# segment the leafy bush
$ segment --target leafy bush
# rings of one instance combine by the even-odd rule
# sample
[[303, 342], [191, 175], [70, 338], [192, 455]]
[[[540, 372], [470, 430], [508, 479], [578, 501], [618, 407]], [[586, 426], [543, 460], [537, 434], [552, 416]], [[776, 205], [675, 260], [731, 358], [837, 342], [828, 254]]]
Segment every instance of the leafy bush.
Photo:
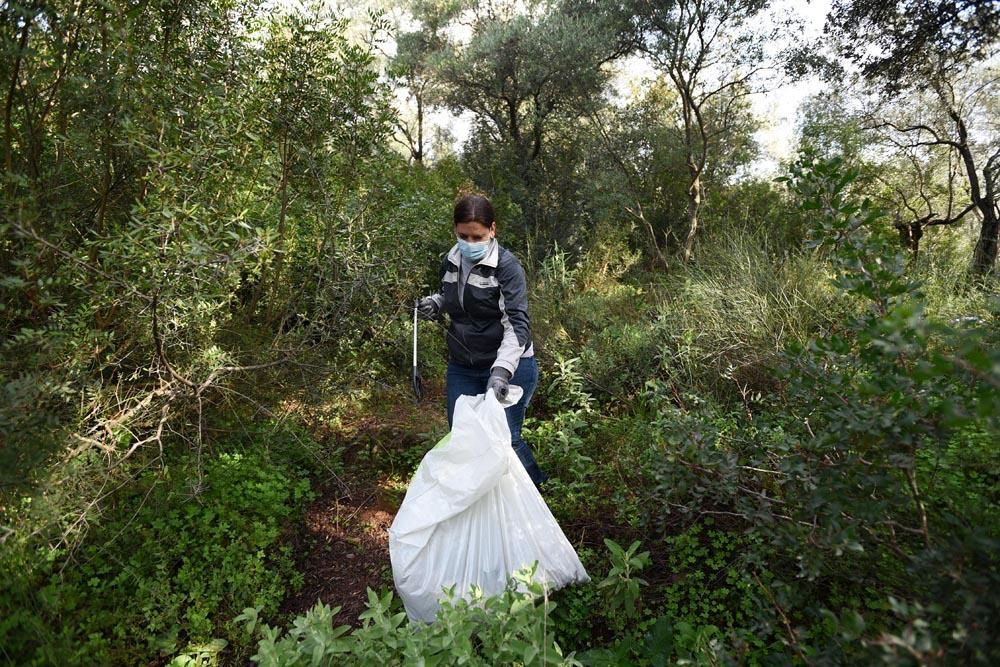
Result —
[[429, 625], [405, 623], [406, 613], [399, 610], [391, 591], [380, 595], [368, 589], [368, 609], [360, 616], [361, 626], [350, 632], [348, 626], [333, 627], [332, 620], [337, 611], [319, 603], [303, 616], [296, 618], [287, 632], [265, 625], [258, 625], [258, 608], [247, 608], [236, 620], [244, 623], [248, 632], [259, 632], [258, 652], [251, 659], [261, 665], [275, 667], [300, 664], [319, 665], [389, 665], [418, 664], [441, 665], [459, 664], [478, 665], [580, 665], [571, 655], [564, 655], [557, 642], [549, 619], [553, 607], [543, 586], [533, 580], [535, 567], [521, 570], [514, 574], [503, 593], [485, 597], [480, 590], [472, 588], [469, 600], [455, 599], [453, 591], [443, 600], [435, 622]]
[[[52, 81], [52, 89], [27, 86], [12, 97], [8, 137], [16, 147], [4, 179], [1, 267], [0, 350], [0, 479], [4, 505], [17, 503], [14, 494], [35, 494], [36, 519], [50, 522], [30, 529], [58, 543], [83, 538], [86, 526], [100, 519], [105, 490], [131, 483], [125, 472], [163, 456], [166, 466], [181, 465], [212, 428], [213, 407], [269, 401], [277, 391], [269, 383], [276, 368], [294, 365], [300, 391], [343, 381], [383, 327], [413, 295], [420, 275], [430, 268], [448, 226], [427, 224], [434, 212], [445, 217], [457, 168], [414, 171], [387, 145], [393, 122], [388, 85], [380, 78], [374, 33], [356, 41], [348, 23], [317, 4], [261, 14], [259, 3], [216, 0], [178, 7], [157, 0], [122, 11], [80, 12], [73, 3], [58, 2], [44, 8], [12, 5], [0, 39], [29, 81]], [[26, 121], [37, 106], [60, 122]], [[373, 33], [387, 27], [373, 14]], [[22, 31], [32, 48], [17, 48]]]
[[612, 647], [591, 650], [580, 654], [581, 663], [590, 667], [616, 667], [622, 665], [652, 665], [656, 667], [665, 667], [669, 665], [712, 665], [735, 664], [737, 658], [724, 647], [722, 635], [718, 628], [712, 625], [693, 626], [686, 622], [681, 622], [674, 625], [665, 617], [659, 617], [640, 632], [628, 634], [618, 639]]
[[[784, 356], [781, 396], [745, 402], [744, 410], [730, 411], [703, 402], [679, 406], [670, 391], [650, 385], [661, 460], [653, 466], [662, 526], [678, 525], [704, 515], [726, 517], [748, 532], [747, 569], [756, 578], [757, 624], [764, 624], [798, 656], [837, 661], [868, 660], [881, 653], [894, 660], [913, 655], [987, 664], [997, 659], [995, 593], [998, 589], [995, 512], [988, 511], [995, 488], [974, 457], [955, 457], [955, 446], [975, 452], [977, 442], [1000, 440], [1000, 357], [980, 345], [984, 330], [960, 329], [926, 319], [920, 289], [905, 276], [905, 264], [885, 230], [879, 210], [844, 196], [854, 174], [838, 162], [803, 161], [796, 167], [791, 183], [814, 218], [811, 234], [818, 251], [830, 264], [836, 286], [865, 306], [841, 330], [790, 348]], [[979, 499], [954, 498], [959, 483]]]
[[[568, 359], [577, 359], [575, 370], [586, 383], [586, 391], [604, 401], [626, 398], [644, 383], [659, 349], [657, 329], [648, 326], [652, 320], [644, 292], [641, 288], [617, 282], [614, 257], [625, 251], [612, 244], [596, 247], [573, 264], [567, 252], [558, 251], [544, 261], [540, 279], [532, 295], [532, 327], [538, 342], [538, 350], [543, 360], [552, 359], [557, 365]], [[548, 403], [545, 385], [539, 389], [539, 400]], [[635, 257], [629, 256], [624, 266], [630, 266]]]
[[288, 586], [302, 582], [287, 546], [277, 547], [285, 526], [309, 495], [309, 483], [257, 452], [219, 454], [207, 460], [202, 471], [194, 465], [145, 475], [136, 487], [119, 499], [114, 514], [92, 530], [87, 540], [75, 553], [46, 553], [46, 561], [16, 570], [24, 564], [13, 550], [5, 554], [3, 606], [7, 609], [2, 639], [6, 651], [25, 664], [134, 664], [158, 655], [169, 655], [191, 644], [223, 637], [231, 642], [240, 638], [235, 625], [220, 622], [248, 604], [259, 606], [266, 614], [275, 614]]
[[[553, 593], [554, 609], [551, 616], [555, 635], [564, 642], [566, 647], [582, 649], [600, 645], [604, 634], [603, 630], [606, 626], [606, 618], [603, 613], [602, 594], [598, 589], [596, 583], [593, 579], [589, 582], [566, 587]], [[591, 547], [577, 548], [577, 553], [587, 571], [593, 574], [597, 567], [597, 555]]]
[[[641, 588], [649, 585], [645, 580], [634, 575], [650, 564], [649, 551], [639, 552], [640, 541], [635, 541], [627, 548], [623, 548], [612, 540], [605, 538], [604, 542], [610, 552], [611, 567], [607, 576], [598, 584], [598, 588], [604, 591], [608, 611], [612, 618], [620, 619], [619, 623], [636, 614]], [[623, 617], [616, 614], [619, 607], [624, 611]]]
[[[596, 639], [591, 633], [599, 625], [625, 632], [628, 622], [629, 634], [648, 638], [638, 649], [627, 642], [619, 652], [622, 657], [647, 656], [644, 650], [659, 651], [666, 640], [673, 647], [673, 635], [664, 622], [643, 621], [632, 630], [643, 581], [634, 575], [649, 565], [649, 552], [638, 553], [638, 542], [625, 549], [607, 539], [611, 568], [600, 584], [573, 585], [552, 595], [533, 579], [535, 567], [516, 571], [503, 593], [487, 597], [473, 587], [468, 600], [454, 598], [454, 591], [447, 591], [434, 624], [410, 624], [392, 592], [377, 593], [368, 589], [368, 608], [360, 617], [361, 625], [353, 629], [345, 625], [333, 627], [333, 619], [339, 610], [318, 603], [309, 612], [294, 619], [287, 631], [259, 623], [259, 608], [247, 608], [235, 621], [245, 624], [246, 631], [259, 637], [257, 654], [251, 660], [263, 665], [469, 664], [474, 665], [580, 665], [572, 653], [564, 654], [559, 641], [562, 637], [575, 644], [588, 646]], [[701, 629], [688, 629], [682, 623], [677, 634], [679, 655], [691, 654], [684, 648]], [[590, 659], [615, 653], [601, 649], [587, 651]], [[585, 549], [579, 555], [589, 563], [593, 553]], [[617, 613], [624, 606], [627, 616]]]
[[529, 418], [525, 420], [524, 435], [544, 462], [550, 477], [558, 476], [563, 483], [579, 491], [584, 491], [592, 487], [587, 478], [594, 461], [586, 452], [585, 432], [593, 413], [593, 398], [584, 389], [584, 382], [578, 371], [579, 358], [564, 359], [557, 357], [555, 366], [546, 385], [549, 406], [560, 411], [544, 420]]

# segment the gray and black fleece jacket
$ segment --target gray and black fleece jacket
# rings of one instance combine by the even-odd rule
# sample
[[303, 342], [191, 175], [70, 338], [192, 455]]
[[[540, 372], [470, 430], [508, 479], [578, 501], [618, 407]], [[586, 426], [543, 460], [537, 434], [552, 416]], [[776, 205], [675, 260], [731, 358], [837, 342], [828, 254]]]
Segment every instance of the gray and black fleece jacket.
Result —
[[451, 320], [447, 336], [449, 356], [452, 361], [467, 367], [482, 369], [497, 367], [505, 369], [513, 375], [521, 358], [534, 356], [528, 312], [526, 277], [519, 260], [494, 239], [482, 260], [470, 266], [468, 261], [463, 268], [462, 256], [456, 243], [442, 262], [440, 290], [431, 296], [437, 304], [439, 311], [448, 313]]

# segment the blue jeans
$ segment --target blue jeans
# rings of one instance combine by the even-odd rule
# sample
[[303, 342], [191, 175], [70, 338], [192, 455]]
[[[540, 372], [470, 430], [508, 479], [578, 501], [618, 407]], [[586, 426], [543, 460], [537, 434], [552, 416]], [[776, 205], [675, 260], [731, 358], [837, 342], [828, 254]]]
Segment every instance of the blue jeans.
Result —
[[[506, 417], [511, 432], [512, 446], [534, 484], [538, 486], [548, 478], [540, 469], [528, 445], [521, 437], [522, 425], [527, 407], [538, 383], [538, 367], [534, 357], [520, 358], [520, 362], [509, 384], [523, 388], [523, 396], [516, 404], [505, 409]], [[485, 393], [491, 369], [474, 369], [449, 361], [447, 369], [447, 411], [449, 428], [452, 424], [455, 406], [459, 395], [476, 395]]]

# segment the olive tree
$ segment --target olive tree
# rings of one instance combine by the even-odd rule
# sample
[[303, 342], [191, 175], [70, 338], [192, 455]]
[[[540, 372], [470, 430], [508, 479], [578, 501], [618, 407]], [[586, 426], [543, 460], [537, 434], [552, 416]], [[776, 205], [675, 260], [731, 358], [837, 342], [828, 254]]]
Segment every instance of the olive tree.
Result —
[[421, 165], [426, 155], [427, 111], [440, 101], [440, 84], [435, 76], [432, 60], [437, 52], [445, 46], [447, 38], [446, 30], [462, 7], [458, 2], [437, 3], [430, 0], [415, 0], [404, 18], [417, 24], [414, 30], [399, 31], [396, 37], [396, 54], [390, 61], [390, 70], [413, 106], [412, 119], [398, 118], [396, 125], [412, 161]]
[[631, 5], [635, 11], [634, 28], [639, 36], [639, 48], [669, 80], [677, 92], [679, 102], [674, 117], [680, 129], [687, 170], [687, 188], [686, 233], [682, 251], [683, 260], [690, 260], [698, 230], [704, 194], [704, 172], [713, 156], [713, 146], [723, 145], [737, 133], [742, 102], [753, 92], [757, 77], [767, 70], [763, 45], [767, 38], [755, 24], [768, 3], [764, 0], [741, 0], [737, 2], [714, 0], [634, 0]]
[[[941, 76], [930, 80], [928, 89], [912, 93], [903, 100], [879, 104], [869, 114], [869, 124], [902, 153], [909, 164], [913, 192], [908, 196], [902, 191], [900, 199], [909, 212], [909, 219], [900, 221], [909, 244], [915, 250], [924, 229], [930, 226], [958, 224], [972, 214], [979, 218], [979, 229], [970, 269], [972, 275], [978, 279], [992, 272], [996, 262], [1000, 222], [1000, 135], [995, 120], [995, 100], [1000, 91], [1000, 72], [993, 68], [961, 80], [954, 80]], [[929, 172], [935, 163], [939, 164], [940, 177], [934, 180]], [[937, 183], [943, 192], [936, 200], [929, 195]]]
[[499, 1], [478, 2], [459, 14], [455, 20], [469, 28], [467, 40], [453, 35], [439, 50], [433, 62], [435, 75], [442, 85], [441, 102], [456, 113], [471, 112], [475, 118], [472, 149], [478, 159], [472, 170], [480, 180], [506, 191], [520, 210], [526, 239], [536, 233], [545, 216], [538, 204], [545, 176], [540, 166], [552, 132], [562, 119], [579, 118], [600, 99], [609, 73], [601, 66], [622, 53], [621, 46], [600, 14], [577, 12], [559, 3], [539, 2], [520, 3]]
[[[354, 174], [384, 141], [389, 123], [370, 45], [350, 43], [342, 36], [343, 24], [304, 14], [270, 17], [243, 3], [224, 0], [208, 3], [142, 2], [119, 12], [105, 3], [71, 2], [5, 6], [0, 15], [4, 85], [6, 170], [0, 248], [0, 287], [3, 291], [0, 426], [0, 475], [5, 493], [35, 493], [51, 511], [40, 533], [57, 541], [78, 540], [110, 494], [151, 468], [179, 457], [201, 457], [209, 411], [234, 399], [234, 384], [296, 358], [303, 338], [268, 315], [286, 313], [291, 295], [321, 291], [310, 277], [325, 271], [325, 294], [345, 295], [370, 267], [357, 261], [356, 248], [365, 248], [370, 239], [351, 234], [336, 204], [364, 207]], [[247, 286], [264, 285], [268, 308], [257, 318]]]
[[[904, 239], [914, 250], [926, 226], [952, 225], [972, 214], [979, 218], [979, 232], [969, 271], [975, 281], [994, 271], [1000, 234], [998, 174], [1000, 170], [1000, 152], [995, 123], [998, 72], [993, 57], [1000, 46], [1000, 10], [995, 3], [974, 0], [887, 0], [873, 3], [837, 0], [828, 16], [826, 29], [838, 54], [857, 65], [865, 88], [874, 88], [875, 98], [868, 112], [867, 127], [879, 131], [884, 142], [900, 150], [910, 165], [914, 192], [901, 192], [899, 199], [910, 215], [899, 223]], [[928, 197], [928, 168], [934, 161], [947, 165], [943, 178], [947, 192], [944, 203], [936, 203]]]
[[1000, 31], [1000, 5], [990, 0], [835, 0], [827, 17], [826, 30], [839, 56], [853, 63], [868, 81], [877, 81], [890, 92], [897, 92], [939, 76], [939, 64], [944, 60], [952, 71], [961, 65], [986, 59], [995, 52]]
[[[682, 104], [675, 87], [665, 76], [660, 75], [641, 91], [641, 95], [622, 106], [612, 106], [594, 111], [589, 119], [595, 131], [587, 159], [589, 178], [597, 184], [592, 195], [595, 201], [611, 210], [624, 211], [641, 230], [651, 258], [664, 266], [669, 265], [668, 256], [683, 248], [689, 228], [686, 222], [689, 203], [689, 157], [682, 128], [673, 121]], [[725, 122], [728, 132], [707, 132], [706, 153], [712, 157], [701, 170], [700, 181], [713, 187], [722, 185], [755, 157], [757, 147], [751, 135], [758, 125], [745, 98], [728, 107], [711, 104], [703, 108], [702, 118], [708, 129]]]

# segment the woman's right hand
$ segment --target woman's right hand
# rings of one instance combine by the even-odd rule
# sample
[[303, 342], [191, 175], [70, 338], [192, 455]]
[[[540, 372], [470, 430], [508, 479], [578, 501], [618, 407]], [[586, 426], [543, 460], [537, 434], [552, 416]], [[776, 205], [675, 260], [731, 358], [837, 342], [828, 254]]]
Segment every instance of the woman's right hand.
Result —
[[417, 311], [420, 318], [426, 320], [432, 320], [437, 316], [439, 308], [437, 302], [429, 296], [421, 299], [417, 302]]

